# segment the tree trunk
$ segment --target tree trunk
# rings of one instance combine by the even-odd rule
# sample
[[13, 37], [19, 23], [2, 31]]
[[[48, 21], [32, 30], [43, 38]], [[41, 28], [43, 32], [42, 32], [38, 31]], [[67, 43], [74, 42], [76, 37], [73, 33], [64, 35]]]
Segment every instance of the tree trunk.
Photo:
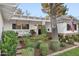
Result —
[[54, 11], [55, 3], [50, 3], [50, 16], [51, 26], [52, 38], [54, 40], [58, 40], [58, 35], [57, 24], [56, 15]]
[[54, 48], [54, 50], [59, 50], [60, 43], [59, 42], [58, 35], [57, 24], [56, 15], [54, 11], [55, 3], [50, 3], [50, 16], [51, 26], [52, 38], [52, 48]]

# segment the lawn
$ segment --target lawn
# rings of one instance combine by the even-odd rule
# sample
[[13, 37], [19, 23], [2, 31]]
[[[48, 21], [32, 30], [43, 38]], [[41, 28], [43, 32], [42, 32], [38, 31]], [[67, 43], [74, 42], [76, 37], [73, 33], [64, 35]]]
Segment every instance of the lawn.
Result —
[[62, 53], [56, 56], [79, 56], [79, 48], [74, 48], [76, 49], [73, 49], [69, 51]]

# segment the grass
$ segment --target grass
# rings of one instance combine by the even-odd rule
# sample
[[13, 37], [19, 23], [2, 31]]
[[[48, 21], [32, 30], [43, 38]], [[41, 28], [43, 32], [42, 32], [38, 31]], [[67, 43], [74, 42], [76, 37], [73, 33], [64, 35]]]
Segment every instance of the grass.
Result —
[[62, 53], [56, 56], [79, 56], [79, 48], [74, 48], [76, 49], [73, 49], [69, 51]]

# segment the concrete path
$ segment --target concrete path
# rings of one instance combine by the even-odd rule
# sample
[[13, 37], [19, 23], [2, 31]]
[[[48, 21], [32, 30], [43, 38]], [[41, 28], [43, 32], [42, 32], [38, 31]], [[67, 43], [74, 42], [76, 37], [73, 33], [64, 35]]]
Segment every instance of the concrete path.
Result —
[[71, 47], [63, 50], [61, 51], [56, 52], [48, 55], [46, 56], [54, 56], [59, 54], [70, 50], [75, 48], [79, 47], [79, 43], [77, 42], [74, 43], [76, 46]]
[[74, 44], [78, 46], [79, 46], [79, 42], [75, 42]]

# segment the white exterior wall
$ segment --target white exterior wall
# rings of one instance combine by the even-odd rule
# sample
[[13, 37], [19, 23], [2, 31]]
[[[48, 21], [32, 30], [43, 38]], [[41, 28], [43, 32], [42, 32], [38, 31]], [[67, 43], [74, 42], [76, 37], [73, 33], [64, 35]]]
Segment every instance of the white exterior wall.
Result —
[[[57, 23], [58, 33], [62, 33], [66, 31], [66, 23], [59, 23], [58, 25]], [[51, 24], [50, 23], [46, 23], [46, 28], [48, 32], [52, 32], [51, 31]], [[49, 31], [48, 30], [49, 28]]]
[[0, 11], [0, 41], [1, 39], [2, 33], [3, 25], [3, 21], [2, 16]]
[[[51, 27], [50, 23], [47, 23], [45, 24], [47, 32], [52, 32], [51, 31]], [[48, 30], [49, 28], [49, 31]]]
[[[58, 33], [65, 33], [63, 34], [72, 33], [78, 33], [78, 24], [77, 26], [77, 30], [74, 31], [74, 32], [70, 30], [69, 32], [67, 29], [67, 23], [63, 22], [65, 23], [58, 23], [57, 25], [58, 31]], [[46, 28], [48, 32], [52, 32], [51, 31], [51, 27], [50, 23], [46, 23]], [[49, 28], [49, 31], [48, 30]]]
[[4, 31], [11, 30], [19, 33], [20, 34], [26, 34], [30, 32], [30, 30], [35, 30], [36, 34], [38, 34], [38, 24], [42, 24], [40, 22], [36, 22], [30, 21], [32, 22], [28, 21], [19, 21], [23, 24], [26, 23], [24, 24], [29, 24], [29, 29], [12, 29], [12, 24], [16, 23], [15, 19], [14, 21], [10, 20], [9, 22], [8, 20], [4, 22]]
[[[47, 31], [50, 32], [51, 32], [51, 27], [50, 22], [46, 22], [46, 24], [45, 22], [35, 21], [30, 21], [20, 20], [22, 21], [18, 20], [19, 21], [23, 23], [23, 24], [26, 23], [24, 24], [29, 24], [29, 29], [12, 29], [12, 24], [17, 22], [16, 21], [16, 20], [11, 21], [13, 20], [8, 21], [8, 20], [4, 22], [4, 30], [11, 30], [16, 31], [21, 34], [25, 34], [31, 32], [29, 31], [33, 29], [33, 31], [34, 29], [37, 35], [38, 33], [38, 25], [44, 25], [45, 24], [46, 28]], [[77, 26], [77, 30], [73, 32], [71, 31], [67, 31], [67, 23], [63, 22], [65, 23], [59, 23], [57, 24], [58, 32], [59, 33], [65, 33], [63, 34], [68, 33], [77, 33], [78, 31], [78, 24]], [[1, 24], [1, 23], [0, 22], [0, 24]], [[49, 28], [49, 31], [48, 30]], [[0, 31], [1, 31], [1, 30], [0, 29]]]
[[57, 24], [58, 32], [59, 33], [63, 33], [67, 31], [66, 28], [66, 23], [59, 23]]

